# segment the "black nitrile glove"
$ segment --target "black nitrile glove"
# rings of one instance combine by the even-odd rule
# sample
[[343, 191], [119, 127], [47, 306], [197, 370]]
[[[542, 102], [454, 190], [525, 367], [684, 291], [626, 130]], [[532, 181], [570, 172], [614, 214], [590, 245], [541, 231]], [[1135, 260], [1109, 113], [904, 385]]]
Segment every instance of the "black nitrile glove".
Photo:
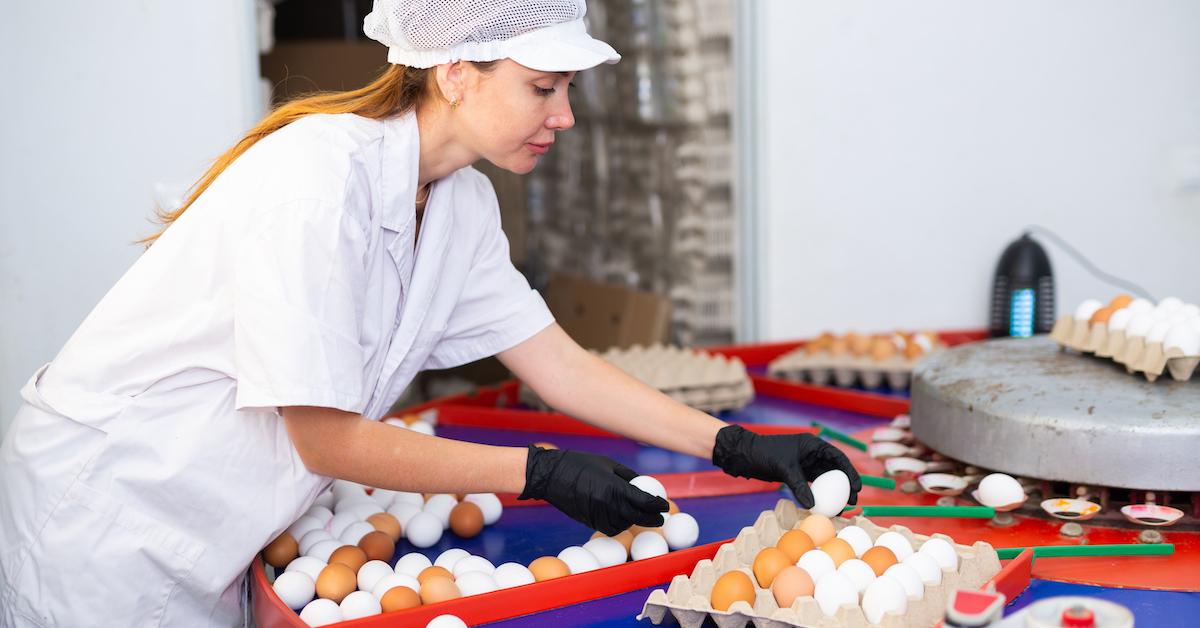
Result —
[[843, 471], [850, 480], [849, 505], [857, 504], [857, 493], [863, 488], [860, 477], [845, 455], [835, 447], [811, 434], [759, 435], [736, 425], [730, 425], [718, 431], [712, 462], [730, 475], [769, 481], [783, 482], [791, 489], [800, 505], [807, 509], [812, 509], [814, 501], [808, 482], [827, 471], [837, 469]]
[[636, 472], [606, 457], [580, 452], [544, 449], [530, 445], [528, 451], [525, 488], [519, 499], [543, 499], [577, 521], [610, 536], [620, 533], [633, 525], [656, 527], [662, 525], [662, 515], [670, 508], [665, 499], [648, 494], [628, 482], [638, 476]]

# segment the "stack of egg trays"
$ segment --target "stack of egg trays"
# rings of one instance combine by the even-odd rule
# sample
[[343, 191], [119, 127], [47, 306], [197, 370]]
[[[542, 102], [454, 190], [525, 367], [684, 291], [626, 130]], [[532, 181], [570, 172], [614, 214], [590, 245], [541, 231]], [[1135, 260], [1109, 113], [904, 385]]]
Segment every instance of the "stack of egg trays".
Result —
[[917, 361], [907, 359], [898, 354], [882, 361], [876, 361], [868, 356], [855, 356], [848, 353], [836, 356], [825, 352], [810, 354], [800, 347], [772, 361], [768, 367], [768, 374], [773, 377], [794, 381], [808, 381], [817, 385], [826, 385], [832, 382], [841, 387], [849, 387], [860, 381], [865, 389], [878, 389], [885, 380], [892, 390], [907, 390]]
[[[756, 628], [804, 627], [811, 628], [869, 628], [923, 628], [935, 626], [943, 617], [948, 599], [954, 589], [979, 589], [1000, 571], [999, 556], [990, 544], [978, 541], [972, 546], [956, 544], [949, 536], [934, 534], [952, 544], [960, 558], [957, 572], [943, 570], [942, 582], [935, 587], [926, 586], [921, 601], [910, 599], [905, 613], [888, 612], [878, 624], [870, 624], [858, 605], [845, 604], [832, 616], [825, 616], [812, 596], [799, 597], [790, 608], [779, 608], [771, 592], [758, 586], [751, 569], [754, 559], [762, 548], [774, 546], [785, 531], [796, 528], [809, 513], [787, 500], [781, 500], [772, 511], [762, 511], [753, 527], [744, 528], [733, 541], [720, 547], [712, 560], [698, 561], [690, 576], [680, 575], [673, 578], [666, 592], [660, 589], [651, 592], [638, 619], [648, 618], [656, 625], [661, 623], [669, 611], [683, 628], [699, 628], [709, 616], [721, 628], [740, 627], [751, 621]], [[709, 601], [711, 589], [719, 576], [733, 569], [744, 571], [755, 585], [756, 599], [753, 606], [743, 602], [735, 602], [727, 612], [713, 610]], [[852, 524], [863, 528], [873, 540], [887, 530], [860, 516], [850, 522], [840, 517], [832, 518], [837, 531]], [[896, 525], [889, 528], [907, 538], [917, 550], [930, 537], [913, 533], [905, 527]]]
[[1104, 358], [1109, 358], [1125, 366], [1129, 373], [1142, 373], [1149, 382], [1155, 382], [1166, 370], [1175, 381], [1188, 381], [1200, 365], [1200, 355], [1186, 355], [1176, 347], [1166, 350], [1161, 342], [1152, 342], [1141, 336], [1126, 338], [1125, 330], [1115, 330], [1110, 333], [1106, 324], [1091, 325], [1085, 320], [1077, 320], [1071, 315], [1065, 315], [1057, 320], [1051, 331], [1050, 337], [1062, 347]]

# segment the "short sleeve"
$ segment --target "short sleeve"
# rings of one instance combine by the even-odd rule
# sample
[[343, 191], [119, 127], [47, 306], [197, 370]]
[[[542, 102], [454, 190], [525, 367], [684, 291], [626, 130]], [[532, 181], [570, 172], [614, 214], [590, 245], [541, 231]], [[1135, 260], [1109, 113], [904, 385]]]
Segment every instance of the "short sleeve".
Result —
[[554, 319], [540, 294], [531, 288], [526, 279], [511, 263], [507, 239], [500, 225], [499, 209], [489, 184], [487, 191], [492, 206], [487, 215], [481, 240], [462, 292], [440, 340], [431, 353], [425, 366], [432, 369], [450, 368], [495, 355], [519, 344], [552, 324]]
[[301, 199], [273, 209], [259, 221], [240, 249], [236, 265], [233, 300], [234, 306], [235, 364], [237, 371], [237, 409], [304, 405], [335, 408], [360, 413], [368, 400], [364, 387], [365, 352], [360, 342], [366, 278], [365, 266], [367, 231], [349, 214], [330, 202]]

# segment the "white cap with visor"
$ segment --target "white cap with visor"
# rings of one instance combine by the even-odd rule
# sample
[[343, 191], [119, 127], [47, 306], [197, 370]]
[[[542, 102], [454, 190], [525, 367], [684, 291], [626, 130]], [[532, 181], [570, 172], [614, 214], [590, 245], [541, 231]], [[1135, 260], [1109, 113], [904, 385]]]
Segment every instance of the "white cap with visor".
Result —
[[586, 12], [585, 0], [375, 0], [372, 11], [364, 20], [364, 30], [367, 36], [389, 47], [388, 62], [416, 68], [425, 68], [461, 60], [483, 62], [507, 58], [532, 69], [545, 72], [581, 71], [603, 63], [617, 63], [621, 56], [608, 44], [593, 38], [587, 33], [583, 18]]

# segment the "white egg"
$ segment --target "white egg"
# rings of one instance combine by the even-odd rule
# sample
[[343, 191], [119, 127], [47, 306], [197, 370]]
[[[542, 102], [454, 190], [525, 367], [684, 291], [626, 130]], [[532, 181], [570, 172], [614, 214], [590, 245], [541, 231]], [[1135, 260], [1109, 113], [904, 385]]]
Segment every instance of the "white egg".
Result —
[[1151, 343], [1162, 343], [1173, 324], [1171, 321], [1159, 321], [1146, 333], [1146, 342]]
[[502, 505], [498, 497], [493, 493], [481, 493], [479, 494], [469, 494], [465, 496], [464, 501], [468, 501], [476, 504], [480, 509], [484, 518], [484, 525], [492, 525], [499, 519], [503, 511]]
[[379, 614], [382, 612], [380, 601], [368, 592], [364, 591], [356, 591], [351, 593], [342, 600], [340, 607], [343, 616], [343, 620], [351, 620]]
[[413, 492], [397, 492], [393, 495], [392, 506], [404, 503], [411, 504], [420, 508], [424, 506], [425, 501], [422, 494]]
[[368, 505], [379, 506], [368, 494], [364, 494], [346, 496], [338, 500], [333, 509], [335, 513], [349, 512], [354, 507], [362, 505]]
[[320, 541], [313, 545], [305, 555], [327, 563], [332, 553], [344, 544], [337, 540], [330, 539]]
[[936, 586], [940, 584], [942, 579], [941, 567], [933, 557], [926, 553], [916, 552], [902, 561], [902, 564], [908, 565], [914, 569], [920, 578], [921, 582], [927, 586]]
[[405, 587], [419, 593], [420, 585], [415, 577], [399, 573], [385, 576], [379, 580], [371, 590], [372, 595], [381, 600], [390, 589], [400, 586]]
[[830, 571], [824, 575], [817, 581], [813, 595], [822, 612], [826, 616], [833, 616], [842, 605], [849, 604], [857, 606], [858, 602], [858, 592], [854, 583], [845, 575], [834, 571]]
[[921, 545], [918, 551], [921, 553], [930, 555], [938, 564], [941, 569], [956, 572], [958, 565], [958, 556], [953, 546], [945, 540], [940, 538], [930, 538]]
[[496, 567], [493, 577], [497, 584], [501, 588], [509, 588], [528, 584], [532, 584], [535, 580], [533, 575], [527, 567], [518, 563], [512, 562], [504, 563]]
[[1074, 316], [1075, 320], [1080, 321], [1088, 321], [1096, 311], [1103, 307], [1105, 305], [1096, 299], [1087, 299], [1080, 304], [1075, 311]]
[[311, 531], [324, 528], [325, 521], [316, 517], [308, 515], [304, 515], [299, 518], [287, 528], [286, 532], [291, 535], [294, 539], [300, 539], [307, 533]]
[[634, 539], [631, 545], [630, 553], [632, 560], [640, 560], [659, 556], [669, 553], [669, 548], [668, 543], [658, 532], [645, 531], [638, 534]]
[[421, 506], [406, 502], [401, 503], [395, 503], [386, 511], [390, 514], [395, 517], [403, 529], [407, 527], [409, 520], [418, 513], [422, 512]]
[[904, 587], [906, 594], [909, 599], [918, 600], [922, 598], [924, 594], [924, 586], [918, 573], [912, 566], [904, 563], [898, 563], [891, 566], [885, 571], [883, 575], [893, 577]]
[[334, 480], [331, 488], [335, 501], [340, 500], [348, 496], [366, 496], [366, 490], [364, 486], [360, 484], [344, 480]]
[[840, 538], [847, 542], [853, 549], [857, 558], [861, 558], [862, 555], [873, 546], [873, 544], [868, 533], [860, 527], [852, 525], [844, 528], [837, 533], [837, 538]]
[[455, 562], [452, 572], [456, 578], [463, 574], [474, 572], [480, 572], [490, 575], [494, 573], [495, 569], [494, 564], [485, 558], [478, 556], [467, 556]]
[[888, 531], [881, 534], [875, 541], [874, 545], [886, 547], [891, 550], [896, 557], [898, 561], [902, 561], [913, 553], [913, 547], [906, 537], [894, 531]]
[[433, 565], [430, 559], [421, 553], [414, 552], [403, 555], [397, 562], [395, 566], [395, 573], [408, 575], [414, 578], [420, 574], [420, 572]]
[[1132, 317], [1126, 327], [1126, 336], [1130, 338], [1137, 337], [1144, 337], [1157, 321], [1152, 312], [1141, 312]]
[[332, 492], [327, 491], [318, 496], [313, 505], [325, 508], [331, 511], [336, 501], [336, 500]]
[[1173, 325], [1166, 335], [1163, 341], [1164, 350], [1178, 349], [1186, 356], [1196, 356], [1200, 355], [1200, 334], [1195, 326], [1189, 323]]
[[1162, 298], [1157, 305], [1156, 309], [1162, 311], [1169, 313], [1173, 312], [1183, 307], [1184, 303], [1181, 299], [1172, 296]]
[[340, 622], [344, 619], [339, 605], [331, 600], [320, 598], [312, 601], [307, 604], [299, 614], [300, 619], [309, 626], [323, 626]]
[[354, 523], [363, 521], [364, 520], [352, 512], [337, 512], [325, 526], [333, 537], [338, 538], [348, 527]]
[[440, 615], [431, 620], [426, 626], [426, 628], [468, 628], [466, 623], [456, 616], [452, 615]]
[[687, 548], [694, 546], [699, 538], [699, 526], [694, 517], [686, 513], [678, 513], [669, 517], [662, 529], [662, 533], [665, 538], [670, 549], [675, 550]]
[[830, 470], [817, 477], [811, 484], [811, 489], [815, 504], [811, 511], [829, 517], [833, 517], [839, 515], [848, 503], [850, 488], [849, 480], [846, 474], [839, 470]]
[[831, 556], [822, 550], [818, 549], [813, 549], [804, 553], [797, 562], [797, 566], [807, 571], [813, 581], [817, 582], [825, 575], [836, 570], [835, 564]]
[[1129, 322], [1136, 313], [1131, 308], [1127, 307], [1118, 310], [1109, 317], [1108, 328], [1109, 332], [1113, 332], [1126, 329]]
[[299, 539], [299, 553], [302, 555], [307, 555], [311, 548], [321, 541], [330, 540], [334, 540], [333, 534], [324, 529], [318, 529], [309, 532]]
[[581, 547], [586, 550], [594, 556], [601, 567], [608, 567], [624, 563], [627, 559], [627, 553], [623, 545], [611, 537], [601, 536], [590, 540]]
[[419, 548], [427, 548], [433, 546], [441, 539], [444, 529], [441, 522], [436, 516], [426, 512], [422, 512], [413, 516], [404, 530], [406, 537], [411, 544]]
[[299, 610], [305, 607], [313, 598], [315, 591], [315, 585], [314, 580], [302, 571], [288, 571], [278, 576], [273, 584], [273, 589], [280, 599], [292, 610]]
[[442, 524], [444, 529], [449, 529], [449, 517], [451, 512], [458, 502], [455, 496], [447, 494], [437, 494], [432, 496], [425, 504], [423, 511], [437, 517]]
[[377, 488], [373, 490], [370, 496], [381, 508], [386, 509], [392, 504], [397, 491]]
[[388, 418], [384, 418], [382, 422], [388, 425], [403, 429], [408, 429], [408, 425], [401, 419], [396, 417], [390, 417]]
[[1008, 475], [1000, 473], [992, 473], [982, 479], [977, 490], [979, 498], [984, 505], [995, 508], [1003, 507], [1025, 502], [1026, 496], [1023, 489], [1017, 480]]
[[433, 436], [435, 433], [434, 427], [426, 421], [416, 421], [407, 427], [412, 431], [429, 436]]
[[667, 500], [667, 493], [664, 487], [660, 481], [650, 476], [643, 475], [635, 477], [630, 483], [634, 486], [645, 492], [662, 498]]
[[371, 516], [378, 513], [383, 513], [387, 511], [377, 503], [360, 503], [352, 506], [345, 511], [357, 515], [361, 521], [365, 521]]
[[872, 582], [863, 593], [862, 608], [868, 622], [872, 624], [877, 624], [881, 622], [885, 614], [890, 612], [902, 615], [907, 612], [907, 594], [902, 584], [894, 578], [885, 574]]
[[1149, 301], [1143, 298], [1135, 298], [1127, 307], [1137, 313], [1155, 310], [1155, 305]]
[[858, 592], [863, 593], [869, 584], [877, 578], [871, 566], [859, 559], [855, 558], [844, 561], [841, 565], [837, 567], [837, 571], [848, 577], [855, 585]]
[[471, 571], [455, 577], [455, 582], [459, 589], [462, 596], [469, 596], [492, 592], [498, 590], [498, 585], [490, 574], [478, 571]]
[[374, 587], [383, 577], [394, 574], [392, 567], [386, 562], [378, 560], [370, 560], [360, 567], [357, 574], [357, 585], [359, 590], [368, 592], [372, 591]]
[[285, 568], [285, 572], [297, 571], [306, 574], [315, 582], [320, 573], [327, 565], [325, 561], [309, 556], [302, 555], [291, 561]]
[[472, 555], [467, 551], [460, 548], [451, 548], [442, 552], [434, 561], [435, 566], [441, 567], [453, 572], [455, 566], [459, 561]]
[[1179, 313], [1185, 317], [1190, 319], [1193, 318], [1200, 317], [1200, 305], [1190, 303], [1186, 303], [1179, 309]]
[[375, 528], [370, 524], [363, 521], [354, 522], [344, 530], [338, 538], [346, 545], [357, 545], [363, 537], [370, 533], [375, 531]]
[[572, 574], [582, 573], [600, 568], [600, 564], [595, 556], [580, 546], [571, 546], [562, 550], [557, 557], [565, 563]]

